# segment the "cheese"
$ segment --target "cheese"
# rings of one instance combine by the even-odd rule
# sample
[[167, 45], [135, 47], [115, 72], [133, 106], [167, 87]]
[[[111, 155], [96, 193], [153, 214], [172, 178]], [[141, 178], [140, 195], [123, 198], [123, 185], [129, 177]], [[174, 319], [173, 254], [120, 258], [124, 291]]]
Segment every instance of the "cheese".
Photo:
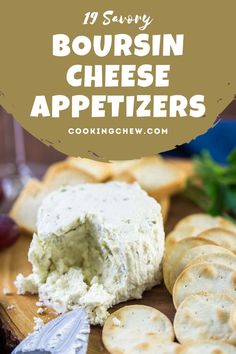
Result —
[[15, 284], [17, 288], [17, 294], [22, 295], [28, 292], [32, 294], [36, 294], [38, 291], [38, 286], [39, 280], [36, 274], [31, 274], [26, 278], [24, 277], [22, 273], [18, 274], [16, 279]]
[[6, 295], [10, 295], [11, 293], [9, 289], [7, 288], [3, 288], [3, 294]]
[[35, 324], [34, 329], [36, 331], [40, 330], [44, 325], [44, 323], [42, 319], [38, 317], [34, 317], [33, 319]]
[[117, 303], [134, 298], [139, 299], [144, 291], [160, 283], [162, 277], [161, 272], [161, 264], [164, 248], [164, 232], [160, 205], [136, 184], [131, 185], [124, 183], [111, 182], [102, 184], [86, 184], [61, 188], [47, 196], [43, 202], [39, 211], [37, 233], [33, 237], [29, 252], [29, 259], [33, 267], [33, 273], [23, 281], [20, 275], [20, 284], [16, 283], [18, 290], [22, 294], [25, 282], [26, 290], [30, 290], [29, 282], [33, 281], [32, 290], [35, 290], [36, 282], [40, 301], [60, 313], [79, 307], [85, 307], [91, 324], [103, 324], [108, 315], [108, 308]]

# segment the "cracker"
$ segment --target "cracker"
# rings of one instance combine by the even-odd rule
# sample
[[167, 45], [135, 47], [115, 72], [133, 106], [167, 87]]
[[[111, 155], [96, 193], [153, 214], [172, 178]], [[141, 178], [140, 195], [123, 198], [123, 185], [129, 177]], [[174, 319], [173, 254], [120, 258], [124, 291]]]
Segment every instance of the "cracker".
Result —
[[96, 183], [96, 178], [92, 175], [85, 171], [81, 170], [77, 167], [70, 164], [66, 161], [61, 161], [63, 162], [56, 163], [50, 166], [45, 175], [43, 180], [45, 187], [48, 191], [52, 191], [57, 189], [63, 186], [70, 185], [74, 185], [82, 183]]
[[196, 342], [189, 344], [181, 346], [181, 350], [177, 353], [180, 354], [201, 354], [199, 353], [206, 354], [235, 354], [236, 351], [235, 347], [229, 344], [221, 342], [213, 341], [205, 341], [201, 342]]
[[149, 157], [142, 159], [142, 163], [135, 166], [131, 170], [131, 172], [137, 181], [144, 190], [146, 190], [149, 195], [157, 199], [172, 195], [181, 191], [182, 191], [185, 186], [186, 180], [186, 174], [179, 168], [168, 162], [156, 157]]
[[[204, 254], [204, 255], [191, 259], [193, 260], [186, 265], [189, 266], [190, 266], [194, 264], [206, 262], [214, 263], [218, 263], [223, 264], [232, 268], [236, 270], [236, 256], [232, 253], [222, 253], [222, 251], [219, 252], [221, 253], [214, 253]], [[219, 248], [228, 252], [230, 252], [229, 251], [221, 247], [219, 247]]]
[[207, 230], [199, 234], [199, 237], [212, 241], [213, 241], [218, 245], [228, 249], [234, 253], [236, 253], [236, 234], [232, 231], [221, 228], [213, 228], [208, 230]]
[[148, 306], [140, 305], [132, 305], [123, 307], [110, 315], [106, 321], [103, 328], [102, 337], [103, 342], [107, 350], [112, 354], [124, 354], [128, 353], [136, 347], [150, 345], [161, 342], [170, 342], [174, 340], [174, 335], [172, 323], [170, 321], [165, 315], [156, 309]]
[[136, 179], [131, 172], [127, 170], [127, 172], [125, 169], [125, 171], [112, 177], [111, 180], [114, 181], [119, 181], [123, 182], [132, 183], [136, 182]]
[[176, 337], [181, 344], [197, 341], [208, 340], [217, 340], [229, 343], [235, 345], [236, 343], [236, 328], [232, 326], [231, 317], [236, 307], [236, 301], [224, 294], [211, 294], [201, 294], [191, 295], [186, 298], [185, 299], [178, 308], [174, 320], [174, 328]]
[[99, 183], [99, 182], [103, 182], [109, 178], [111, 178], [110, 177], [112, 173], [112, 167], [110, 163], [107, 163], [93, 160], [85, 158], [80, 158], [68, 157], [65, 161], [69, 163], [69, 165], [73, 166], [86, 173], [93, 177], [94, 180]]
[[199, 234], [199, 229], [195, 228], [197, 227], [190, 226], [188, 227], [187, 227], [183, 230], [179, 230], [175, 229], [170, 232], [166, 237], [166, 249], [170, 247], [172, 247], [178, 242], [185, 239], [195, 237]]
[[172, 273], [174, 270], [178, 265], [179, 261], [184, 253], [195, 247], [204, 245], [213, 244], [213, 242], [199, 238], [188, 238], [176, 243], [171, 247], [166, 248], [164, 256], [163, 265], [163, 269], [164, 281], [167, 288], [170, 293], [172, 293], [172, 289], [173, 281]]
[[[126, 160], [116, 161], [112, 161], [111, 166], [111, 179], [115, 179], [114, 180], [118, 179], [124, 174], [127, 172], [128, 172], [134, 167], [141, 163], [142, 163], [142, 159], [137, 159], [133, 160]], [[133, 176], [134, 180], [136, 179]]]
[[22, 230], [28, 233], [33, 234], [36, 230], [36, 225], [38, 209], [47, 193], [46, 192], [43, 184], [39, 181], [35, 179], [30, 179], [23, 189], [14, 203], [11, 209], [9, 214], [15, 221]]
[[[191, 261], [195, 260], [195, 258], [199, 259], [203, 258], [203, 262], [205, 260], [202, 256], [211, 254], [220, 253], [224, 255], [230, 255], [234, 256], [233, 253], [226, 249], [222, 247], [217, 246], [213, 244], [205, 244], [207, 245], [202, 245], [195, 247], [189, 249], [185, 252], [179, 257], [178, 258], [170, 269], [168, 269], [168, 285], [170, 289], [171, 290], [172, 290], [175, 282], [180, 273], [188, 266]], [[187, 241], [187, 239], [179, 242], [179, 243], [183, 243]], [[199, 261], [195, 263], [198, 263], [202, 261]]]
[[162, 216], [164, 221], [164, 223], [167, 219], [169, 211], [170, 205], [170, 198], [168, 197], [164, 198], [163, 198], [158, 201], [160, 203], [161, 207]]
[[195, 237], [204, 231], [214, 228], [219, 228], [228, 230], [236, 233], [236, 226], [229, 221], [221, 217], [213, 217], [207, 214], [200, 213], [196, 214], [193, 214], [184, 218], [176, 224], [175, 228], [167, 235], [166, 242], [166, 247], [175, 243], [183, 239], [190, 237]]
[[208, 214], [200, 213], [196, 213], [198, 214], [193, 214], [186, 217], [176, 224], [175, 229], [182, 230], [183, 230], [187, 227], [191, 226], [192, 227], [196, 227], [199, 231], [199, 233], [204, 230], [213, 228], [218, 227], [236, 232], [236, 227], [233, 223], [222, 217], [218, 216], [219, 217], [214, 217]]
[[178, 166], [167, 160], [162, 159], [159, 155], [157, 156], [145, 157], [138, 160], [132, 160], [113, 162], [112, 167], [112, 174], [111, 179], [114, 180], [125, 181], [129, 183], [137, 181], [144, 190], [146, 190], [148, 194], [156, 199], [160, 199], [171, 195], [177, 193], [183, 189], [185, 185], [187, 177], [187, 173], [182, 169]]
[[191, 160], [190, 159], [178, 158], [170, 158], [168, 157], [167, 161], [177, 167], [182, 170], [184, 170], [185, 174], [189, 177], [194, 175], [194, 166]]
[[146, 342], [131, 349], [126, 353], [129, 354], [179, 354], [179, 351], [181, 347], [178, 343], [169, 342], [163, 343]]
[[175, 283], [173, 290], [173, 301], [176, 308], [182, 303], [187, 296], [199, 293], [209, 292], [216, 293], [215, 294], [223, 292], [227, 295], [232, 297], [232, 298], [236, 299], [236, 271], [232, 268], [228, 266], [218, 263], [203, 262], [192, 265], [186, 268], [178, 277]]

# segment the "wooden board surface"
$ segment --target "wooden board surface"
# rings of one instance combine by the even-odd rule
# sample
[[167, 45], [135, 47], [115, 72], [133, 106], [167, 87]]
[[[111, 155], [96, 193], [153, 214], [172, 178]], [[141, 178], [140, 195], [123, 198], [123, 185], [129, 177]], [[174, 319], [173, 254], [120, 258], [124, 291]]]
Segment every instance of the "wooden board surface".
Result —
[[[56, 315], [49, 309], [46, 314], [42, 316], [38, 316], [36, 304], [37, 296], [20, 296], [16, 294], [16, 290], [14, 286], [14, 281], [17, 274], [21, 272], [25, 275], [29, 274], [31, 270], [31, 266], [27, 261], [27, 254], [31, 238], [26, 235], [21, 235], [21, 237], [15, 245], [4, 251], [0, 252], [0, 335], [10, 349], [5, 349], [0, 351], [1, 354], [6, 354], [12, 350], [28, 333], [32, 332], [34, 325], [33, 316], [40, 317], [46, 322]], [[157, 308], [168, 316], [172, 321], [175, 312], [171, 297], [165, 288], [163, 284], [143, 294], [143, 300], [138, 300], [126, 302], [125, 304], [132, 304], [133, 303], [150, 305]], [[179, 196], [172, 199], [170, 212], [165, 229], [167, 234], [172, 229], [178, 220], [187, 215], [199, 211], [191, 202]], [[104, 348], [101, 341], [101, 327], [93, 327], [91, 331], [88, 354], [106, 354], [107, 352]], [[10, 289], [11, 295], [4, 295], [1, 290], [5, 287]], [[124, 305], [124, 304], [119, 304], [110, 311], [112, 311]], [[13, 305], [14, 309], [7, 309], [9, 305]]]

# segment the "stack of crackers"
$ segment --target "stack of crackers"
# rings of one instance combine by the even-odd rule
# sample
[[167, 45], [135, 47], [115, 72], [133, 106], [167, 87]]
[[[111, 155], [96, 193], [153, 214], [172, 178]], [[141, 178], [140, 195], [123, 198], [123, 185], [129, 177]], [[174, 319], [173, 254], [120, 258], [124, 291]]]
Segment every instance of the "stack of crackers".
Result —
[[168, 213], [170, 201], [170, 196], [181, 191], [184, 187], [189, 172], [181, 168], [181, 162], [165, 161], [159, 156], [142, 158], [138, 160], [122, 161], [110, 163], [99, 162], [87, 159], [69, 157], [65, 160], [54, 164], [49, 167], [41, 181], [35, 179], [31, 179], [24, 188], [10, 211], [10, 215], [24, 231], [33, 234], [36, 230], [37, 212], [44, 197], [51, 192], [63, 186], [84, 183], [104, 183], [108, 181], [123, 181], [129, 183], [138, 182], [143, 189], [151, 196], [157, 199], [160, 203], [162, 207], [163, 218], [166, 219]]
[[[145, 305], [135, 305], [125, 306], [110, 315], [103, 328], [102, 339], [104, 345], [110, 354], [235, 354], [236, 349], [234, 345], [229, 343], [235, 343], [235, 331], [229, 330], [229, 326], [217, 327], [216, 308], [220, 313], [232, 311], [233, 305], [233, 300], [222, 295], [218, 297], [206, 295], [200, 295], [190, 296], [184, 306], [188, 306], [190, 315], [186, 322], [192, 323], [192, 328], [188, 328], [182, 314], [183, 308], [177, 314], [175, 319], [174, 328], [168, 318], [162, 313], [156, 309]], [[218, 327], [218, 333], [222, 332], [221, 338], [226, 335], [229, 341], [224, 341], [214, 337]], [[203, 334], [203, 330], [212, 335], [211, 339], [199, 339]], [[175, 335], [181, 337], [181, 343], [174, 342]]]
[[140, 305], [125, 306], [111, 314], [105, 323], [102, 336], [104, 345], [110, 354], [218, 354], [236, 354], [236, 348], [236, 225], [221, 217], [213, 217], [206, 214], [194, 214], [181, 220], [167, 237], [164, 261], [163, 263], [164, 279], [166, 287], [173, 296], [173, 301], [176, 308], [176, 313], [173, 325], [165, 315], [156, 309], [148, 306]]
[[[165, 253], [163, 265], [164, 281], [167, 288], [172, 295], [174, 304], [177, 311], [174, 320], [174, 329], [177, 340], [183, 345], [198, 346], [199, 352], [206, 353], [236, 353], [236, 347], [229, 348], [229, 345], [236, 346], [236, 231], [236, 224], [221, 217], [215, 217], [205, 214], [195, 214], [186, 217], [179, 222], [171, 233], [167, 236]], [[217, 341], [211, 349], [209, 342]], [[190, 350], [186, 353], [197, 353], [196, 349]], [[206, 347], [202, 343], [206, 341]]]

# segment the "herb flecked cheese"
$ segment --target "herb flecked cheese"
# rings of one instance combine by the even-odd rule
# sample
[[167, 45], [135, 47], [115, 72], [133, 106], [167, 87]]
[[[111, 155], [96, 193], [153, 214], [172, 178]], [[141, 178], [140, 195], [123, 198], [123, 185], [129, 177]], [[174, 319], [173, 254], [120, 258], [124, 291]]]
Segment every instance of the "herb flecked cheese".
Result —
[[33, 281], [32, 288], [36, 287], [39, 294], [39, 299], [46, 305], [61, 313], [77, 307], [84, 307], [87, 311], [91, 324], [103, 324], [108, 315], [107, 309], [118, 303], [132, 298], [139, 299], [144, 291], [160, 283], [161, 279], [161, 265], [164, 248], [164, 231], [160, 205], [136, 184], [131, 185], [124, 183], [111, 182], [102, 184], [87, 184], [70, 187], [64, 187], [52, 193], [45, 198], [39, 211], [37, 232], [34, 236], [29, 251], [29, 259], [33, 267], [33, 272], [27, 279], [19, 275], [15, 283], [19, 292], [30, 289], [29, 282]]

